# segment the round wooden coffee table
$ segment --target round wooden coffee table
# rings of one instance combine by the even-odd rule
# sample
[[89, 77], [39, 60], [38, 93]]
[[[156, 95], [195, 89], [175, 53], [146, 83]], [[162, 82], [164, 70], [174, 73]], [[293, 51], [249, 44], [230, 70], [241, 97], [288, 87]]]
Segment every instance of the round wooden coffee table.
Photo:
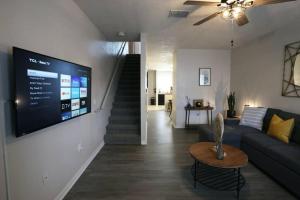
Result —
[[224, 144], [223, 148], [226, 155], [223, 160], [216, 159], [216, 154], [213, 150], [215, 143], [209, 142], [200, 142], [190, 146], [189, 151], [195, 162], [192, 168], [192, 172], [194, 177], [194, 187], [196, 187], [197, 181], [208, 187], [219, 190], [237, 190], [237, 197], [239, 200], [239, 194], [241, 189], [245, 184], [245, 179], [241, 173], [240, 174], [240, 169], [248, 164], [248, 156], [244, 152], [239, 149], [229, 145]]

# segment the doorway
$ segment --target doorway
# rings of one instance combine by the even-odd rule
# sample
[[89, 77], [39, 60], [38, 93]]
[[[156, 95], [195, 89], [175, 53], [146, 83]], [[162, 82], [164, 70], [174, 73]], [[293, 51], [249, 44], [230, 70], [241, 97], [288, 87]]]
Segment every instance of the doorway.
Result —
[[171, 71], [149, 70], [148, 69], [147, 76], [147, 98], [148, 96], [147, 103], [147, 110], [150, 111], [165, 111], [171, 113], [172, 111], [173, 88], [173, 72]]

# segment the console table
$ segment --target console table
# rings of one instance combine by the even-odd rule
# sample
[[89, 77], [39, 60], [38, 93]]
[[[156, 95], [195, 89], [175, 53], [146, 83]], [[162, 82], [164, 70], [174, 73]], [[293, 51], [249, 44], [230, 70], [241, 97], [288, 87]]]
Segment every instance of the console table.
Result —
[[207, 124], [210, 125], [212, 124], [212, 110], [215, 108], [211, 107], [207, 107], [209, 106], [203, 107], [196, 107], [192, 106], [188, 107], [186, 105], [185, 110], [185, 127], [188, 128], [189, 128], [190, 124], [189, 122], [190, 120], [190, 112], [193, 111], [206, 111], [207, 115]]

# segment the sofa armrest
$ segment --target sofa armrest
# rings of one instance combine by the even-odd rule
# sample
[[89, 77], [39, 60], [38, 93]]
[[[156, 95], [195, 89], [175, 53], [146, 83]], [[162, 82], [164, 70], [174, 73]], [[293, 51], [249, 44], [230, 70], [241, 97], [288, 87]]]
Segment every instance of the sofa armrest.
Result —
[[239, 125], [240, 121], [240, 119], [236, 118], [232, 118], [234, 119], [224, 119], [224, 124], [230, 126], [235, 126]]

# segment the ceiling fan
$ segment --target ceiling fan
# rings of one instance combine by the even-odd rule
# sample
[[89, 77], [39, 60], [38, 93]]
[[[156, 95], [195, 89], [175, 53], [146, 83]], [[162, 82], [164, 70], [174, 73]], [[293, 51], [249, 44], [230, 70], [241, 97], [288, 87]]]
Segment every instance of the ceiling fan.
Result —
[[231, 20], [236, 22], [239, 26], [243, 26], [249, 22], [248, 18], [245, 13], [246, 9], [250, 8], [251, 7], [261, 6], [270, 4], [274, 4], [287, 2], [292, 1], [297, 1], [295, 0], [221, 0], [221, 2], [203, 1], [188, 0], [183, 4], [187, 5], [208, 6], [216, 6], [220, 9], [218, 12], [214, 13], [203, 19], [194, 24], [194, 26], [197, 26], [202, 24], [212, 19], [221, 14], [221, 16], [225, 19]]

